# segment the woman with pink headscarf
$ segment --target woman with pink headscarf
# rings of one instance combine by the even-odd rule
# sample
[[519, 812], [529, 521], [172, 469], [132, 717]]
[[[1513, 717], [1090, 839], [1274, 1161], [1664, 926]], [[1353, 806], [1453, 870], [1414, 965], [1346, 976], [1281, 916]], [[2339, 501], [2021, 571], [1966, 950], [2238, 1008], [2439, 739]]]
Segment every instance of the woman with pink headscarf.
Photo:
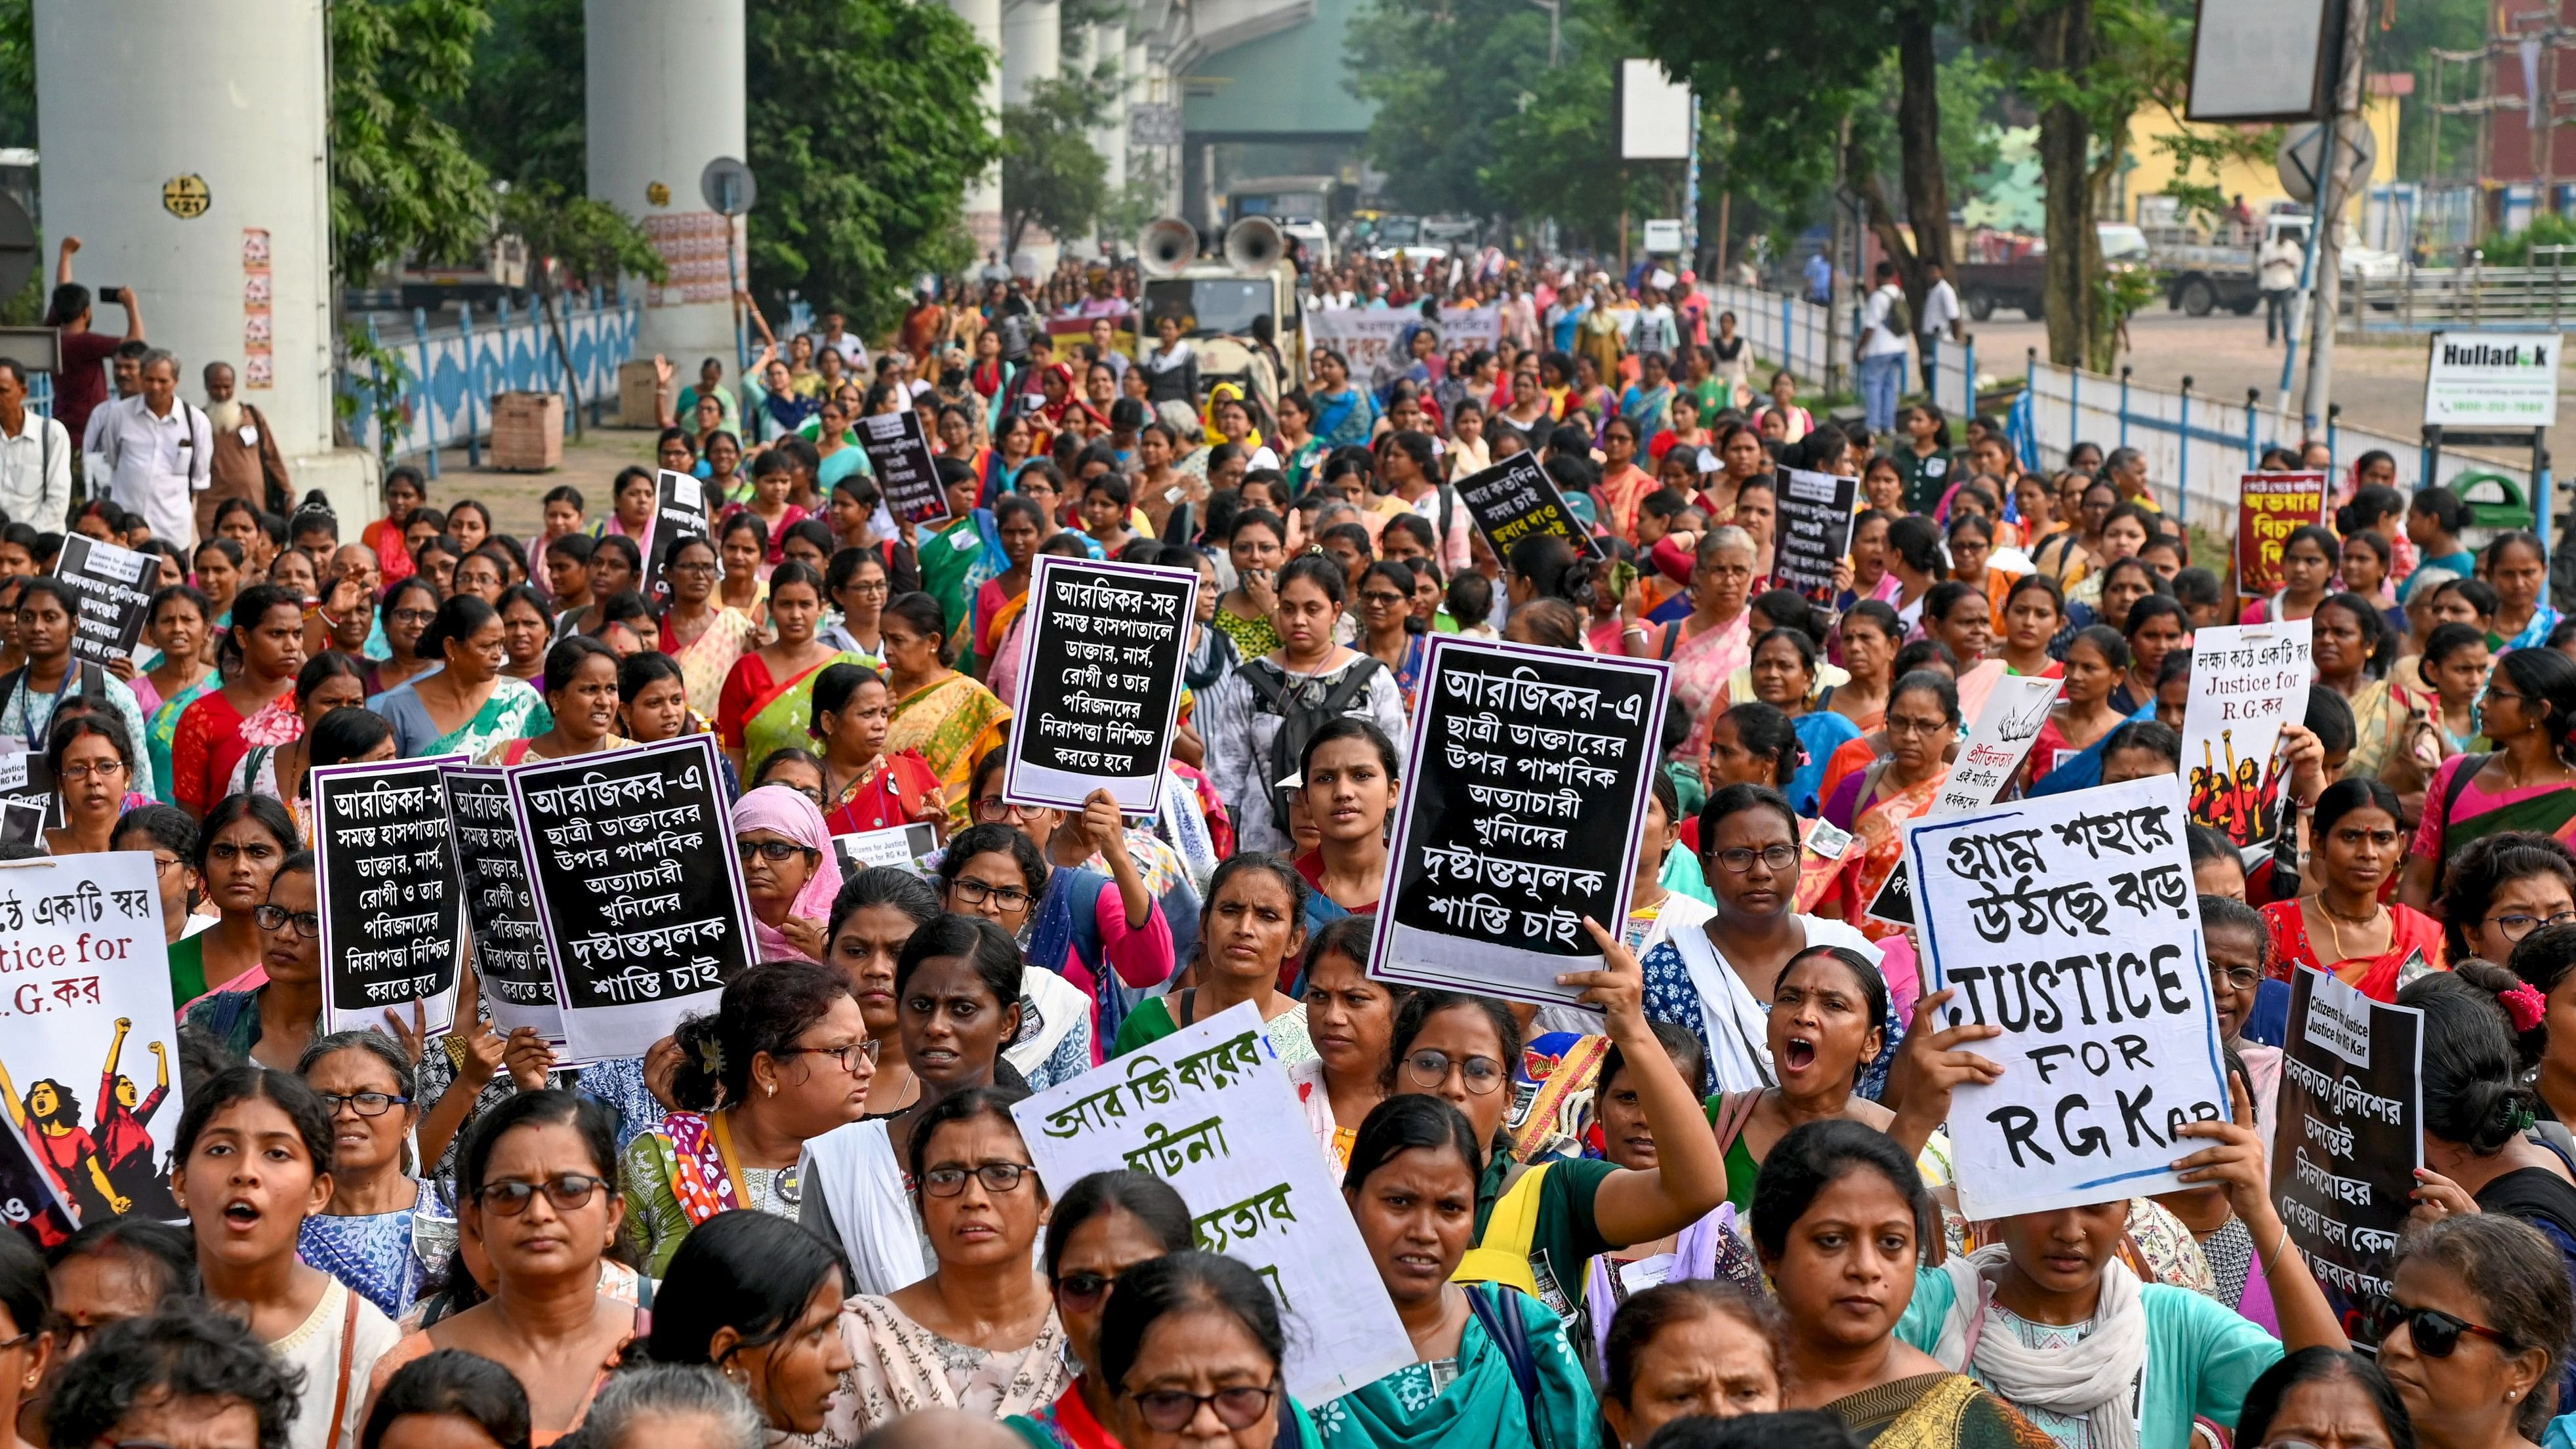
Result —
[[822, 815], [810, 798], [786, 786], [771, 785], [748, 791], [732, 807], [732, 825], [752, 915], [758, 961], [800, 960], [822, 965], [827, 917], [843, 878]]

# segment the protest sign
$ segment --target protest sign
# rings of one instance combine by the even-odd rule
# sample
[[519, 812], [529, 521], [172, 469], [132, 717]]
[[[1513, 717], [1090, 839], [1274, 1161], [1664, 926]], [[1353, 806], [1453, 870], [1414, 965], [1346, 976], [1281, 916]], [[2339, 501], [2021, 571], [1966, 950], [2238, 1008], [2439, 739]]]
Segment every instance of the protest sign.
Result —
[[309, 771], [325, 984], [324, 1031], [382, 1028], [387, 1008], [418, 1001], [429, 1034], [442, 1034], [452, 1025], [455, 986], [466, 935], [464, 893], [451, 843], [453, 831], [442, 766], [462, 762], [459, 756], [318, 766]]
[[104, 665], [132, 656], [144, 628], [151, 598], [158, 585], [159, 558], [73, 533], [64, 537], [53, 575], [77, 597], [71, 644], [72, 656]]
[[[1925, 819], [1978, 811], [1996, 800], [2019, 769], [2045, 723], [2062, 681], [2034, 676], [2007, 675], [1993, 681], [1967, 739], [1963, 742]], [[1894, 924], [1915, 925], [1908, 865], [1900, 861], [1865, 914]]]
[[1150, 815], [1158, 808], [1160, 782], [1170, 754], [1198, 583], [1195, 570], [1041, 555], [1033, 565], [1025, 652], [1003, 782], [1003, 796], [1010, 803], [1080, 810], [1093, 789], [1108, 789], [1126, 815]]
[[1124, 1169], [1150, 1173], [1168, 1181], [1189, 1206], [1199, 1247], [1244, 1261], [1268, 1282], [1290, 1327], [1284, 1376], [1291, 1394], [1316, 1405], [1372, 1382], [1417, 1358], [1340, 1194], [1332, 1163], [1313, 1139], [1292, 1086], [1260, 1033], [1261, 1018], [1244, 1003], [1019, 1103], [1012, 1110], [1040, 1178], [1056, 1197], [1089, 1173]]
[[2191, 822], [2215, 829], [2241, 847], [2273, 838], [2283, 772], [2275, 754], [2283, 725], [2304, 719], [2310, 678], [2311, 619], [2252, 626], [2214, 626], [2197, 630], [2181, 744]]
[[[83, 1224], [130, 1212], [166, 1221], [181, 1215], [169, 1191], [168, 1143], [185, 1112], [156, 869], [150, 852], [117, 851], [0, 863], [0, 1021], [0, 1095], [5, 1095], [8, 1118], [43, 1165], [61, 1199]], [[0, 1166], [0, 1213], [39, 1232], [47, 1210]], [[142, 1062], [125, 1057], [128, 1050], [150, 1058], [149, 1082], [140, 1082]]]
[[2288, 538], [2300, 526], [2324, 523], [2329, 495], [2327, 476], [2324, 472], [2248, 472], [2241, 476], [2238, 536], [2238, 592], [2248, 595], [2267, 593], [2282, 587], [2281, 561]]
[[496, 1033], [505, 1036], [522, 1027], [532, 1028], [557, 1050], [565, 1046], [560, 1009], [544, 948], [544, 927], [529, 878], [525, 839], [503, 768], [454, 765], [445, 770], [455, 852], [464, 889], [476, 972], [484, 1000], [489, 1004]]
[[530, 871], [570, 1056], [587, 1062], [640, 1055], [691, 1011], [712, 1010], [724, 984], [754, 961], [756, 955], [718, 758], [711, 737], [700, 734], [608, 753], [521, 765], [509, 770], [509, 783], [527, 843]]
[[2272, 1192], [2284, 1222], [2340, 1320], [2388, 1296], [2393, 1251], [2413, 1208], [2414, 1170], [2423, 1166], [2421, 1068], [2423, 1012], [2375, 1001], [2328, 973], [2304, 969], [2291, 972], [2291, 999], [2270, 1155]]
[[833, 849], [845, 878], [858, 870], [881, 867], [909, 870], [926, 877], [932, 873], [923, 862], [940, 848], [936, 828], [927, 822], [832, 836]]
[[1949, 1117], [1961, 1210], [1971, 1220], [2161, 1193], [2182, 1186], [2169, 1164], [2194, 1149], [2174, 1132], [2189, 1121], [2222, 1119], [2228, 1099], [2176, 779], [2156, 776], [1916, 823], [1906, 838], [1930, 991], [1958, 989], [1940, 1025], [1972, 1021], [2004, 1028], [1975, 1049], [2005, 1068], [1998, 1082], [1959, 1088]]
[[1390, 890], [1375, 933], [1370, 974], [1381, 979], [1528, 1001], [1572, 1002], [1582, 993], [1556, 983], [1558, 974], [1599, 969], [1602, 957], [1582, 922], [1586, 917], [1611, 929], [1626, 920], [1637, 841], [1659, 749], [1669, 665], [1437, 634], [1429, 645], [1391, 851]]
[[934, 455], [917, 411], [908, 407], [899, 413], [866, 415], [856, 422], [860, 439], [886, 507], [895, 519], [921, 525], [944, 523], [951, 517], [945, 490], [937, 477]]
[[0, 839], [13, 843], [42, 845], [44, 827], [59, 823], [61, 815], [53, 774], [43, 754], [25, 749], [22, 740], [0, 740]]
[[679, 542], [688, 537], [711, 538], [710, 508], [703, 481], [690, 474], [664, 469], [658, 473], [655, 517], [648, 528], [641, 588], [647, 598], [658, 604], [670, 599], [670, 587], [666, 576], [669, 553]]
[[82, 1225], [73, 1205], [38, 1157], [24, 1130], [10, 1117], [0, 1115], [0, 1221], [24, 1234], [42, 1251], [64, 1243]]
[[1836, 570], [1850, 550], [1860, 480], [1797, 469], [1787, 469], [1785, 486], [1777, 492], [1777, 539], [1774, 574], [1776, 584], [1815, 596], [1833, 590]]
[[1555, 534], [1566, 539], [1579, 552], [1598, 552], [1589, 532], [1575, 518], [1534, 452], [1523, 451], [1461, 481], [1456, 489], [1472, 520], [1498, 559], [1507, 557], [1512, 545], [1533, 534]]
[[[1387, 386], [1410, 362], [1403, 339], [1426, 322], [1418, 308], [1316, 308], [1305, 313], [1312, 346], [1332, 348], [1347, 361], [1349, 376], [1382, 396]], [[1433, 330], [1441, 343], [1434, 356], [1444, 356], [1453, 348], [1495, 348], [1500, 336], [1500, 308], [1441, 307]]]

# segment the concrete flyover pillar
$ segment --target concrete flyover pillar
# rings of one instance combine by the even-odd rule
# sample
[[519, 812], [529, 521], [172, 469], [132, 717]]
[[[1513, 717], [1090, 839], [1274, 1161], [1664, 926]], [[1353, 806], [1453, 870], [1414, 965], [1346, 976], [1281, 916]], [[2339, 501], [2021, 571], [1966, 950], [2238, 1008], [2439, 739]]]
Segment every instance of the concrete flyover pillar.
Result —
[[[1004, 0], [1001, 19], [1002, 43], [1002, 98], [1006, 107], [1026, 104], [1032, 82], [1057, 80], [1062, 74], [1062, 8], [1060, 0]], [[1044, 276], [1053, 271], [1061, 250], [1056, 239], [1042, 228], [1032, 224], [1021, 237], [1018, 252], [1005, 260], [1016, 270]]]
[[1107, 183], [1113, 200], [1123, 192], [1127, 181], [1126, 106], [1127, 25], [1123, 19], [1095, 24], [1092, 28], [1091, 62], [1104, 85], [1111, 99], [1104, 108], [1100, 124], [1092, 131], [1092, 144], [1105, 158]]
[[588, 194], [637, 218], [670, 268], [667, 283], [646, 288], [638, 352], [669, 354], [683, 377], [694, 376], [699, 358], [717, 356], [731, 379], [738, 366], [731, 287], [747, 261], [742, 220], [728, 221], [708, 207], [699, 182], [706, 164], [721, 155], [747, 161], [745, 21], [743, 0], [587, 0], [585, 11]]
[[[344, 520], [375, 516], [372, 464], [364, 452], [334, 449], [326, 61], [322, 0], [117, 0], [37, 0], [33, 10], [46, 283], [60, 238], [81, 237], [74, 275], [89, 287], [128, 287], [141, 301], [149, 342], [178, 356], [181, 397], [202, 403], [201, 370], [211, 360], [234, 364], [242, 400], [259, 408], [287, 457], [297, 489], [324, 487]], [[101, 76], [150, 78], [142, 91], [111, 101], [98, 87]], [[122, 309], [100, 303], [95, 322], [121, 333]]]
[[[981, 97], [991, 135], [998, 140], [1003, 99], [1003, 0], [947, 0], [950, 9], [968, 25], [992, 57]], [[963, 201], [963, 220], [975, 247], [979, 265], [988, 255], [997, 258], [1004, 237], [999, 163], [968, 183]]]

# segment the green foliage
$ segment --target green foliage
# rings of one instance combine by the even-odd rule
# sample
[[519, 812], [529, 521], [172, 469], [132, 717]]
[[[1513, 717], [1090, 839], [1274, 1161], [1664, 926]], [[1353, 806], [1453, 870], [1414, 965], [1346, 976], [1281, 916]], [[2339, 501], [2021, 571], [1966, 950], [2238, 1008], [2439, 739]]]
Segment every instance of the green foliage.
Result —
[[1617, 227], [1623, 210], [1633, 219], [1679, 215], [1683, 198], [1681, 168], [1677, 163], [1636, 163], [1623, 167], [1617, 160], [1614, 46], [1604, 42], [1616, 31], [1613, 17], [1585, 14], [1580, 22], [1582, 54], [1556, 69], [1541, 69], [1531, 80], [1527, 104], [1495, 121], [1491, 138], [1494, 156], [1479, 172], [1480, 187], [1503, 209], [1522, 216], [1555, 218], [1566, 231], [1566, 241], [1615, 253], [1619, 242]]
[[1548, 17], [1526, 0], [1376, 0], [1351, 18], [1346, 50], [1352, 94], [1376, 107], [1362, 150], [1370, 162], [1387, 174], [1386, 199], [1392, 207], [1423, 212], [1480, 213], [1490, 209], [1482, 175], [1494, 159], [1494, 132], [1548, 65]]
[[2103, 321], [2098, 333], [2088, 341], [2087, 367], [2098, 373], [2110, 373], [2117, 367], [2119, 355], [2127, 347], [2126, 326], [2129, 317], [2162, 298], [2161, 279], [2153, 270], [2142, 268], [2123, 272], [2102, 271], [2093, 280], [2095, 314]]
[[2531, 251], [2534, 246], [2576, 245], [2576, 220], [2542, 212], [2527, 230], [2491, 236], [2480, 244], [2484, 264], [2491, 266], [2525, 266], [2531, 264]]
[[383, 463], [391, 465], [395, 440], [406, 418], [401, 396], [414, 378], [399, 350], [382, 345], [368, 327], [353, 322], [343, 327], [342, 344], [344, 388], [333, 394], [335, 414], [343, 425], [354, 425], [363, 417], [375, 422]]
[[900, 0], [747, 0], [747, 132], [761, 199], [749, 218], [751, 284], [772, 299], [799, 289], [819, 306], [840, 305], [861, 334], [880, 332], [899, 319], [909, 281], [921, 273], [957, 270], [973, 256], [959, 216], [964, 187], [1001, 157], [980, 97], [995, 58], [947, 7]]
[[[2483, 84], [2480, 62], [2439, 64], [2430, 53], [2435, 47], [2456, 52], [2481, 49], [2485, 41], [2487, 5], [2480, 0], [2410, 0], [2394, 9], [2394, 24], [2384, 30], [2374, 23], [2367, 34], [2366, 65], [2368, 72], [2411, 71], [2415, 82], [2413, 94], [2401, 99], [2395, 175], [2421, 180], [2437, 158], [2441, 169], [2435, 180], [2458, 181], [2475, 177], [2480, 118], [2473, 115], [2440, 116], [2430, 110], [2436, 69], [2442, 72], [2441, 101], [2457, 102]], [[2519, 64], [2508, 56], [2504, 65]]]
[[[2274, 156], [2286, 130], [2278, 125], [2266, 128], [2213, 127], [2185, 130], [2179, 129], [2154, 139], [2154, 148], [2175, 158], [2175, 171], [2162, 193], [2175, 199], [2186, 215], [2197, 215], [2213, 223], [2225, 215], [2231, 203], [2218, 182], [2221, 169], [2230, 162], [2267, 162]], [[2196, 172], [2205, 166], [2209, 180], [2193, 180]]]
[[520, 184], [547, 182], [567, 193], [579, 193], [587, 186], [584, 0], [486, 0], [492, 23], [476, 45], [470, 86], [462, 96], [440, 109], [476, 160], [494, 177]]
[[2005, 86], [1999, 67], [1992, 58], [1972, 49], [1963, 49], [1940, 65], [1937, 92], [1941, 115], [1940, 148], [1954, 206], [1972, 193], [1978, 174], [1991, 171], [2003, 162], [2002, 132], [1995, 123]]
[[[1705, 0], [1622, 0], [1622, 12], [1640, 33], [1656, 37], [1655, 52], [1687, 75], [1700, 95], [1723, 98], [1733, 143], [1718, 161], [1733, 187], [1766, 189], [1776, 197], [1816, 199], [1833, 174], [1833, 148], [1845, 117], [1878, 106], [1889, 49], [1886, 0], [1804, 0], [1795, 4], [1712, 4]], [[1810, 208], [1801, 206], [1792, 225], [1805, 223]]]
[[0, 0], [0, 147], [33, 147], [37, 144], [32, 21], [32, 0]]
[[534, 257], [560, 260], [568, 277], [605, 285], [631, 273], [655, 282], [667, 280], [667, 265], [636, 222], [610, 203], [568, 194], [552, 182], [539, 181], [507, 191], [500, 199], [498, 231], [523, 238]]
[[1101, 122], [1113, 97], [1112, 87], [1076, 74], [1057, 79], [1031, 82], [1027, 104], [1005, 107], [1002, 114], [1002, 185], [1005, 208], [1004, 254], [1017, 253], [1026, 229], [1034, 224], [1062, 240], [1077, 239], [1090, 231], [1110, 201], [1106, 159], [1090, 144], [1089, 131]]
[[464, 96], [473, 68], [476, 41], [491, 24], [482, 0], [332, 0], [327, 11], [332, 57], [331, 213], [339, 276], [358, 281], [415, 256], [438, 261], [461, 260], [475, 253], [491, 235], [488, 174], [440, 112]]

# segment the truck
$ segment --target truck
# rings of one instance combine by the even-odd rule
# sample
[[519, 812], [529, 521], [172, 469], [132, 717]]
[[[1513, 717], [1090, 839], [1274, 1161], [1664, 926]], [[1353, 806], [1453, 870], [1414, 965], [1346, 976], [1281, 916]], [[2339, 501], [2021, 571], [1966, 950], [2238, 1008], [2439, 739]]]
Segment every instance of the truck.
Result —
[[[2154, 263], [2161, 273], [2169, 308], [2203, 318], [2222, 307], [2240, 316], [2253, 314], [2262, 304], [2258, 264], [2261, 247], [2283, 238], [2305, 252], [2313, 219], [2303, 210], [2281, 209], [2263, 217], [2261, 243], [2237, 244], [2203, 240], [2195, 229], [2169, 232], [2150, 248]], [[2345, 280], [2396, 278], [2401, 260], [2393, 253], [2351, 245], [2347, 226], [2340, 267]]]
[[[1144, 285], [1136, 355], [1144, 361], [1159, 347], [1158, 328], [1162, 317], [1173, 317], [1196, 352], [1202, 395], [1218, 382], [1233, 382], [1270, 409], [1284, 390], [1306, 386], [1307, 352], [1296, 265], [1289, 255], [1286, 232], [1266, 217], [1256, 215], [1236, 221], [1225, 233], [1219, 251], [1204, 255], [1197, 230], [1184, 220], [1168, 217], [1147, 225], [1136, 241]], [[1276, 365], [1254, 342], [1260, 331], [1267, 330], [1279, 360]]]
[[[2042, 238], [2023, 241], [1998, 237], [1973, 245], [1971, 253], [1982, 253], [1984, 259], [1964, 261], [1955, 268], [1954, 284], [1969, 318], [1983, 323], [1999, 308], [2018, 308], [2032, 322], [2044, 319], [2046, 241]], [[2150, 248], [2144, 232], [2136, 225], [2097, 222], [2097, 235], [2106, 269], [2118, 273], [2150, 264]]]

